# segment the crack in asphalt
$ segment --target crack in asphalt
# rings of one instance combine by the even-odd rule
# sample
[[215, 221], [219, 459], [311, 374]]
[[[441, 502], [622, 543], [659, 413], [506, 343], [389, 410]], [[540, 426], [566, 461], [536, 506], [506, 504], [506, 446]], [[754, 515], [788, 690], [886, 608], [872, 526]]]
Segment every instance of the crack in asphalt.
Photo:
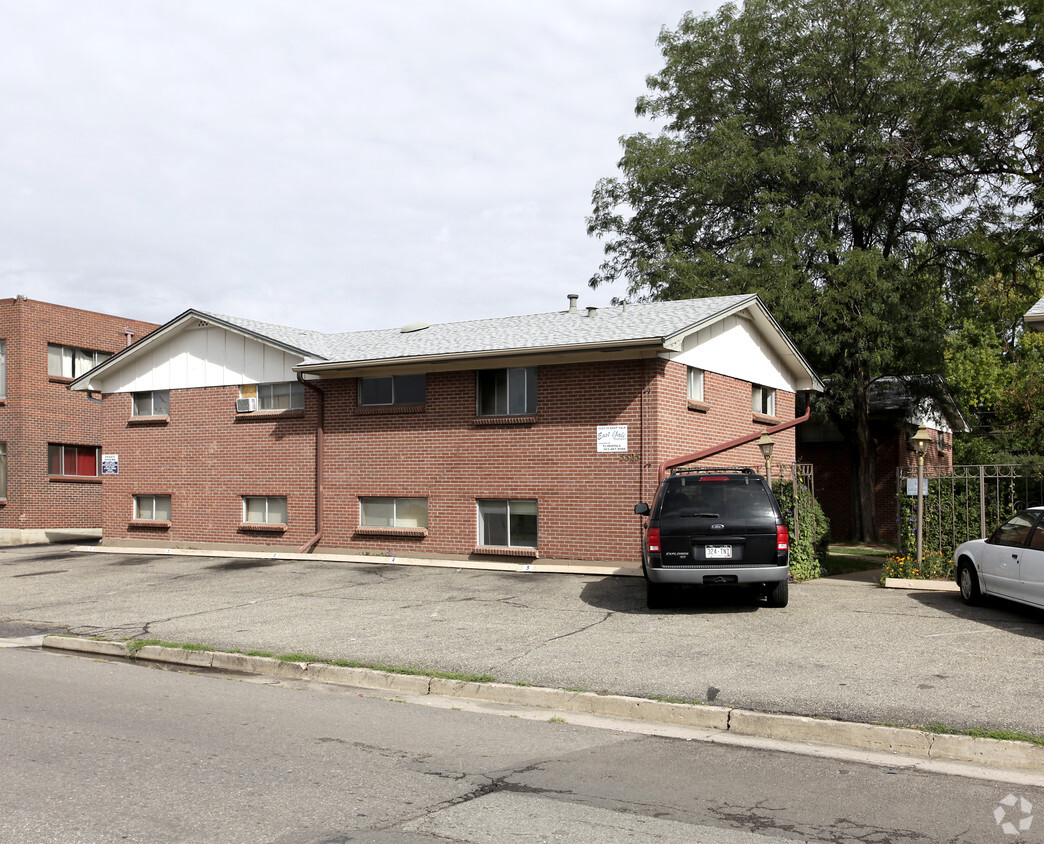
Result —
[[527, 658], [535, 652], [555, 641], [577, 635], [602, 624], [609, 620], [616, 613], [613, 611], [606, 611], [602, 618], [576, 629], [547, 638], [540, 643], [507, 661], [508, 664], [523, 660]]

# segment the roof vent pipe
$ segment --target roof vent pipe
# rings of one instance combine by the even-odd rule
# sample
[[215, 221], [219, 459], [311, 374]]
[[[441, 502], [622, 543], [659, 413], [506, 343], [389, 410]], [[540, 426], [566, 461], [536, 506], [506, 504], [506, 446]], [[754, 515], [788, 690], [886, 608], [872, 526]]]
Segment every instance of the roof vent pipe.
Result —
[[599, 308], [595, 306], [587, 306], [587, 317], [591, 317], [595, 316]]
[[577, 313], [577, 301], [579, 298], [579, 294], [568, 294], [567, 297], [569, 301], [569, 305], [568, 310], [569, 313]]

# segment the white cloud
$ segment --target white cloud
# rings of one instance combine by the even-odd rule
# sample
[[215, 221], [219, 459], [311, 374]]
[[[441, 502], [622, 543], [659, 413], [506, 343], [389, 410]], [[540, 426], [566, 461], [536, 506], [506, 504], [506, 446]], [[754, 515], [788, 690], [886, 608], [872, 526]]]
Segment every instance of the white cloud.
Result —
[[544, 0], [355, 3], [333, 0], [298, 3], [251, 0], [134, 0], [0, 0], [0, 98], [8, 129], [0, 138], [0, 291], [162, 322], [191, 306], [330, 331], [542, 311], [565, 307], [566, 292], [582, 293], [582, 303], [605, 304], [616, 291], [585, 288], [600, 259], [600, 245], [584, 233], [594, 183], [615, 170], [620, 135], [645, 128], [632, 115], [646, 75], [660, 69], [655, 39], [662, 24], [674, 26], [688, 5], [674, 0]]

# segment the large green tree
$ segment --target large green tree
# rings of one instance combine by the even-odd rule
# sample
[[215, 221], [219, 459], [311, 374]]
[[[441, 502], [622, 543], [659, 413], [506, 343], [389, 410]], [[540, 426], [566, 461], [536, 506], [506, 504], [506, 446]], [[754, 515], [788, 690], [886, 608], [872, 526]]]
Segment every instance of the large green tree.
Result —
[[677, 29], [660, 33], [664, 69], [647, 79], [649, 94], [638, 100], [637, 112], [654, 120], [658, 131], [625, 137], [619, 175], [598, 182], [588, 232], [605, 239], [605, 260], [590, 284], [626, 283], [626, 299], [672, 299], [741, 292], [758, 292], [828, 384], [825, 407], [852, 447], [854, 538], [872, 542], [878, 538], [872, 505], [874, 444], [869, 427], [869, 387], [877, 376], [941, 372], [948, 291], [965, 256], [966, 236], [979, 212], [980, 178], [968, 164], [974, 153], [967, 139], [968, 114], [975, 108], [967, 63], [979, 36], [965, 0], [748, 0], [741, 11], [731, 4], [706, 17], [684, 16]]

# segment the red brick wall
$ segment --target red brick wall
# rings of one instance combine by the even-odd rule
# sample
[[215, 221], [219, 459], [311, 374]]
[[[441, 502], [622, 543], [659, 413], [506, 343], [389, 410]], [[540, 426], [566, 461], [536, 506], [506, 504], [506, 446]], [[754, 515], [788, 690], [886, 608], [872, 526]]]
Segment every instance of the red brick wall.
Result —
[[97, 351], [114, 353], [126, 346], [125, 328], [132, 331], [136, 340], [155, 328], [154, 324], [21, 298], [0, 300], [0, 338], [6, 341], [7, 373], [6, 399], [0, 407], [0, 440], [7, 443], [8, 478], [7, 499], [0, 504], [0, 529], [101, 528], [101, 487], [99, 482], [63, 482], [47, 476], [47, 443], [94, 446], [101, 445], [101, 406], [88, 400], [84, 393], [72, 393], [66, 389], [69, 379], [50, 379], [47, 373], [47, 344], [52, 343]]
[[[842, 541], [851, 538], [851, 467], [848, 444], [841, 442], [802, 443], [800, 460], [814, 464], [816, 495], [830, 523], [832, 541]], [[911, 433], [905, 426], [888, 423], [875, 423], [872, 432], [878, 443], [875, 466], [874, 503], [876, 521], [881, 541], [887, 544], [895, 544], [897, 525], [896, 495], [897, 491], [896, 468], [916, 469], [916, 455], [908, 441]], [[944, 432], [942, 450], [933, 443], [926, 456], [925, 468], [952, 466], [952, 434]], [[934, 442], [938, 433], [932, 430]]]
[[[358, 409], [356, 379], [322, 382], [325, 399], [323, 550], [419, 556], [469, 556], [478, 546], [477, 498], [537, 499], [539, 554], [542, 559], [612, 561], [636, 566], [639, 522], [632, 507], [655, 491], [657, 467], [662, 460], [757, 430], [750, 412], [750, 385], [725, 379], [709, 381], [720, 394], [705, 413], [689, 411], [685, 396], [684, 367], [659, 360], [541, 366], [538, 371], [538, 412], [534, 422], [476, 419], [475, 371], [429, 373], [424, 409]], [[120, 453], [120, 475], [105, 478], [105, 537], [187, 543], [272, 544], [296, 548], [312, 536], [312, 468], [317, 399], [309, 389], [305, 414], [291, 420], [254, 419], [236, 421], [232, 405], [238, 388], [171, 391], [169, 422], [153, 426], [128, 426], [130, 397], [116, 394], [105, 398], [106, 452]], [[425, 536], [379, 535], [359, 531], [359, 496], [427, 497], [429, 527]], [[289, 495], [290, 524], [285, 534], [247, 534], [238, 527], [242, 494]], [[172, 494], [172, 526], [137, 528], [130, 525], [132, 494]], [[628, 453], [597, 453], [596, 428], [601, 425], [627, 425]], [[777, 437], [780, 458], [793, 460], [793, 434]], [[793, 395], [779, 395], [777, 407], [793, 417]], [[738, 456], [759, 466], [760, 454], [753, 445]]]
[[[301, 546], [315, 533], [314, 514], [315, 431], [317, 426], [317, 398], [306, 390], [304, 410], [275, 415], [265, 413], [235, 414], [238, 386], [170, 391], [169, 416], [165, 421], [132, 420], [130, 394], [115, 394], [104, 397], [104, 453], [119, 455], [119, 474], [104, 476], [104, 536], [188, 544], [208, 541]], [[240, 528], [244, 520], [242, 497], [247, 496], [286, 496], [289, 518], [285, 532], [272, 533]], [[136, 524], [133, 519], [133, 495], [171, 495], [171, 526]]]

